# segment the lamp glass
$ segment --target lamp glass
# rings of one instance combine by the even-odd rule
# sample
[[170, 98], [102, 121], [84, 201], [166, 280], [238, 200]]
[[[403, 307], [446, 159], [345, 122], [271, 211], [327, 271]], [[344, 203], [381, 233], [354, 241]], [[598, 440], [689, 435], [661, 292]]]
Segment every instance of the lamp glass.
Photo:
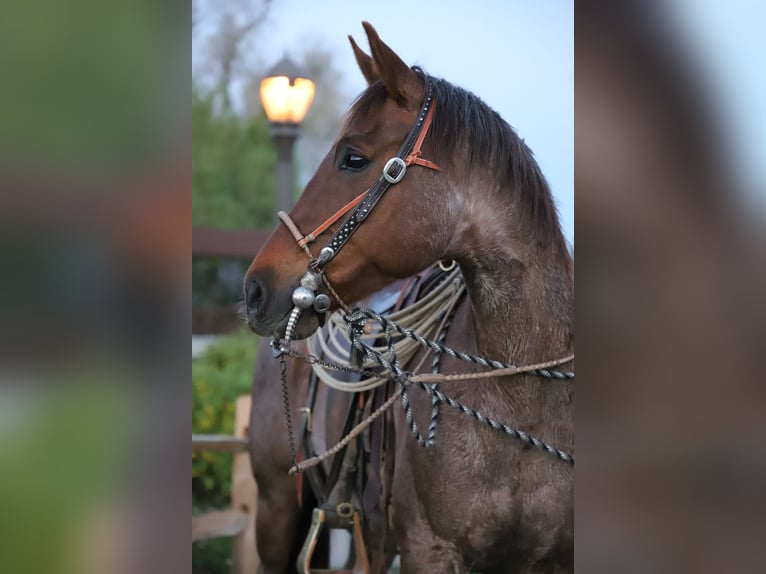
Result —
[[287, 76], [276, 76], [263, 79], [260, 86], [260, 95], [267, 116], [270, 121], [276, 123], [300, 123], [304, 118], [313, 100], [315, 88], [314, 82], [304, 78], [295, 78], [292, 86]]

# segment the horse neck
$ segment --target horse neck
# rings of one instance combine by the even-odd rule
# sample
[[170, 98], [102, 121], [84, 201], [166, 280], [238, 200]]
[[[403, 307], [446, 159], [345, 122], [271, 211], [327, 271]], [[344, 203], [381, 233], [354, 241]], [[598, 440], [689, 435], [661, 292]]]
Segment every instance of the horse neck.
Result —
[[504, 261], [495, 260], [463, 268], [473, 308], [478, 350], [487, 357], [518, 364], [534, 363], [557, 358], [571, 352], [573, 331], [572, 326], [573, 311], [571, 282], [565, 269], [540, 268], [518, 260], [511, 259]]
[[518, 225], [503, 225], [491, 226], [479, 223], [471, 227], [468, 234], [470, 247], [459, 259], [472, 304], [479, 352], [487, 357], [519, 365], [545, 361], [567, 355], [573, 351], [573, 264], [559, 230], [553, 242], [532, 241], [526, 244], [519, 242], [519, 236], [529, 236], [534, 233]]

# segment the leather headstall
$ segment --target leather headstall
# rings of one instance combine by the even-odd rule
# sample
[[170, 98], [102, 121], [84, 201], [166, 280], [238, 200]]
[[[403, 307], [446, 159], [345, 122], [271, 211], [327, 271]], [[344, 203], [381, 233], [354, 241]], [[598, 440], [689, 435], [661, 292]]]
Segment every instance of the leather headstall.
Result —
[[425, 87], [425, 96], [415, 123], [402, 144], [396, 156], [389, 159], [385, 165], [382, 173], [373, 185], [366, 191], [347, 204], [316, 229], [304, 238], [302, 246], [314, 239], [350, 210], [355, 209], [322, 249], [317, 257], [310, 262], [309, 267], [314, 271], [320, 272], [337, 254], [355, 232], [367, 218], [389, 188], [403, 179], [408, 166], [415, 164], [436, 170], [440, 169], [437, 165], [421, 157], [421, 147], [432, 121], [435, 105], [435, 99], [432, 79], [428, 75], [424, 75]]

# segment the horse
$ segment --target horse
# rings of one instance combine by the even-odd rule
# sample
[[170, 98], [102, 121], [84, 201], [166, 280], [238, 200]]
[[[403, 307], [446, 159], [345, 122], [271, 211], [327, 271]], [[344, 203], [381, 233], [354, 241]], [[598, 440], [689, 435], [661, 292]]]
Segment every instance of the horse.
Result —
[[[371, 53], [367, 55], [350, 36], [351, 47], [368, 87], [353, 104], [338, 137], [289, 215], [298, 228], [316, 230], [303, 239], [325, 238], [327, 243], [307, 269], [306, 258], [290, 229], [277, 226], [245, 274], [243, 290], [248, 326], [262, 336], [306, 338], [318, 329], [330, 311], [359, 300], [398, 280], [417, 274], [439, 260], [456, 260], [467, 288], [466, 303], [455, 316], [450, 333], [464, 344], [463, 351], [522, 366], [573, 354], [573, 262], [562, 233], [550, 189], [529, 148], [498, 114], [469, 91], [410, 67], [364, 22]], [[441, 413], [437, 440], [427, 449], [411, 438], [407, 413], [394, 411], [393, 467], [388, 508], [392, 536], [399, 548], [402, 572], [567, 572], [573, 569], [573, 467], [522, 441], [516, 441], [456, 409]], [[531, 372], [440, 384], [443, 394], [471, 407], [486, 419], [506, 421], [569, 452], [574, 452], [573, 382], [542, 380]], [[412, 392], [410, 402], [416, 419], [431, 411], [431, 395]], [[444, 372], [465, 372], [473, 369], [449, 356]], [[573, 358], [561, 366], [572, 369]]]

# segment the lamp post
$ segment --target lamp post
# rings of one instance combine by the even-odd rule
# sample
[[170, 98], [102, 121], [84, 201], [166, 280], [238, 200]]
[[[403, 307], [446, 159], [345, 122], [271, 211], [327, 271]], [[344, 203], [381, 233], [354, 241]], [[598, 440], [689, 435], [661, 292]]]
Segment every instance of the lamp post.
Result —
[[294, 183], [293, 148], [299, 131], [299, 127], [309, 109], [313, 99], [315, 88], [314, 82], [305, 76], [288, 57], [284, 56], [269, 72], [260, 85], [260, 95], [263, 106], [271, 127], [271, 134], [277, 150], [276, 178], [275, 183], [275, 213], [281, 211], [289, 212], [292, 206]]

